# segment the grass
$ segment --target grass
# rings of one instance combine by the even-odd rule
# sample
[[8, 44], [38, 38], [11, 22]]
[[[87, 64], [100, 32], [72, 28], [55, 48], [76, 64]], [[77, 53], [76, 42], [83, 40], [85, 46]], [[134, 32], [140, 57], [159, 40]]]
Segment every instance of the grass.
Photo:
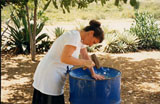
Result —
[[144, 2], [141, 4], [141, 8], [140, 11], [147, 11], [152, 14], [153, 14], [156, 19], [160, 20], [160, 1], [156, 0], [154, 3], [153, 0], [151, 1], [153, 2], [148, 3], [150, 2]]
[[[52, 3], [50, 5], [46, 11], [45, 14], [49, 19], [49, 20], [47, 23], [47, 25], [52, 25], [56, 23], [57, 22], [61, 21], [65, 22], [74, 21], [77, 19], [89, 20], [92, 19], [112, 19], [110, 18], [114, 19], [129, 18], [133, 18], [134, 16], [134, 8], [129, 5], [129, 3], [125, 4], [121, 2], [121, 5], [117, 7], [117, 6], [114, 5], [114, 0], [110, 1], [106, 1], [108, 2], [103, 6], [99, 3], [98, 4], [94, 3], [88, 5], [88, 8], [82, 9], [77, 9], [76, 7], [72, 8], [70, 8], [71, 13], [66, 13], [64, 14], [61, 8], [57, 9], [55, 9]], [[139, 11], [147, 11], [152, 14], [154, 15], [157, 20], [160, 20], [160, 1], [158, 0], [141, 0], [140, 2], [140, 6]], [[9, 18], [9, 14], [10, 10], [8, 9], [11, 7], [7, 6], [2, 9], [2, 23], [3, 23]]]

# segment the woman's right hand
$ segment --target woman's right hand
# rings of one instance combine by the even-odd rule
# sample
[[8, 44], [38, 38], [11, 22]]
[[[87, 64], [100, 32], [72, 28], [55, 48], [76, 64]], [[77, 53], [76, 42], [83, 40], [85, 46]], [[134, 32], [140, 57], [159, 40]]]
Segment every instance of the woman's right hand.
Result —
[[93, 61], [89, 60], [85, 60], [84, 62], [84, 66], [86, 66], [87, 68], [91, 68], [96, 65], [95, 64]]

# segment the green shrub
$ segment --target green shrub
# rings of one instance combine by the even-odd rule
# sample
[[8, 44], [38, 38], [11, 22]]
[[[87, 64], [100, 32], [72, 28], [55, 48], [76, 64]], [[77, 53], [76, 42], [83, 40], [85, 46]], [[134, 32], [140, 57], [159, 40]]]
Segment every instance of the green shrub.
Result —
[[54, 31], [56, 38], [56, 39], [60, 36], [65, 32], [65, 29], [58, 27], [57, 28], [56, 27]]
[[125, 33], [119, 34], [121, 33], [106, 34], [105, 37], [104, 41], [102, 43], [94, 45], [93, 46], [88, 48], [88, 51], [94, 52], [97, 51], [105, 52], [114, 53], [123, 53], [127, 52], [136, 51], [137, 49], [139, 40], [137, 36], [131, 34], [127, 31], [123, 32]]
[[98, 43], [100, 44], [96, 44], [90, 47], [88, 45], [87, 50], [89, 52], [95, 52], [99, 51], [103, 52], [103, 49], [100, 47], [102, 47], [102, 43]]
[[131, 34], [138, 36], [140, 40], [139, 44], [139, 48], [142, 49], [160, 49], [160, 44], [158, 43], [160, 43], [159, 39], [160, 35], [160, 31], [158, 27], [158, 24], [155, 23], [155, 21], [154, 17], [150, 14], [146, 12], [141, 13], [137, 12], [135, 12], [135, 24], [132, 24], [132, 25], [129, 31], [130, 31]]
[[125, 52], [132, 51], [136, 51], [138, 47], [139, 39], [136, 35], [129, 34], [131, 33], [128, 31], [124, 31], [123, 33], [118, 35], [118, 40], [125, 44], [126, 45], [125, 50]]
[[[8, 26], [8, 32], [9, 36], [4, 36], [6, 37], [2, 38], [4, 40], [5, 38], [6, 42], [2, 47], [2, 51], [10, 52], [14, 53], [19, 54], [21, 53], [26, 54], [30, 53], [30, 38], [29, 34], [27, 21], [26, 16], [26, 11], [23, 9], [20, 10], [15, 12], [17, 12], [16, 14], [13, 10], [11, 14], [11, 18], [12, 26], [11, 25], [7, 23], [6, 25]], [[44, 21], [37, 23], [36, 29], [37, 27], [36, 38], [36, 45], [37, 45], [36, 47], [38, 48], [43, 46], [43, 49], [45, 49], [45, 50], [39, 49], [35, 49], [38, 51], [45, 51], [49, 49], [48, 47], [49, 47], [51, 43], [52, 42], [48, 40], [49, 36], [45, 33], [41, 34], [39, 34], [43, 28], [45, 23], [45, 21]], [[33, 33], [33, 24], [30, 20], [31, 26], [31, 30]], [[43, 45], [44, 43], [45, 40], [45, 45]], [[43, 41], [43, 42], [40, 41], [44, 40]], [[46, 44], [47, 43], [49, 44]]]
[[47, 52], [50, 48], [50, 47], [53, 42], [54, 41], [50, 41], [48, 36], [46, 40], [44, 40], [40, 41], [40, 43], [36, 45], [36, 51], [39, 53]]
[[105, 37], [105, 41], [106, 45], [105, 43], [106, 47], [105, 45], [104, 50], [106, 52], [114, 53], [125, 52], [126, 44], [119, 40], [118, 38], [119, 38], [117, 34], [115, 33], [113, 34], [106, 34]]

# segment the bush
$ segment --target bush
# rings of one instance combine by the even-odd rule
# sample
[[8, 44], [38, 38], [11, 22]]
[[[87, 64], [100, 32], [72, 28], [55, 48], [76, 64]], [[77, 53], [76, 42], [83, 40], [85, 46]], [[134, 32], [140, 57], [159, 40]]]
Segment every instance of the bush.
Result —
[[121, 40], [120, 41], [118, 36], [115, 32], [115, 34], [107, 34], [105, 37], [106, 47], [105, 45], [104, 49], [105, 52], [116, 53], [120, 53], [118, 52], [123, 53], [124, 53], [126, 48], [127, 47], [125, 43], [124, 44]]
[[116, 34], [118, 33], [114, 34], [106, 35], [105, 39], [106, 43], [106, 46], [104, 50], [104, 51], [108, 52], [117, 53], [121, 52], [120, 53], [135, 51], [137, 50], [137, 48], [139, 40], [137, 36], [133, 35], [126, 31], [125, 32], [121, 34]]
[[135, 25], [132, 24], [132, 25], [129, 31], [130, 31], [131, 34], [138, 36], [140, 40], [139, 44], [139, 48], [142, 49], [160, 49], [160, 40], [159, 42], [160, 35], [160, 31], [158, 27], [158, 24], [155, 23], [155, 21], [154, 17], [150, 14], [146, 12], [143, 13], [135, 12]]
[[102, 53], [103, 49], [101, 48], [102, 46], [102, 44], [100, 43], [98, 44], [96, 44], [90, 47], [88, 45], [87, 50], [88, 52], [92, 52], [101, 51]]
[[50, 48], [50, 47], [53, 42], [54, 41], [50, 41], [48, 36], [46, 40], [42, 40], [40, 43], [36, 45], [36, 52], [40, 53], [47, 52]]
[[131, 33], [128, 31], [124, 31], [123, 33], [118, 35], [118, 40], [122, 42], [122, 43], [126, 45], [125, 52], [134, 51], [136, 51], [138, 47], [139, 39], [136, 35], [129, 34]]
[[[19, 11], [16, 11], [16, 15], [14, 11], [12, 11], [10, 18], [11, 16], [11, 21], [13, 25], [11, 27], [11, 25], [7, 23], [8, 29], [9, 27], [8, 32], [9, 36], [6, 36], [2, 39], [4, 40], [5, 38], [6, 42], [2, 47], [1, 46], [2, 51], [7, 51], [14, 53], [19, 54], [21, 53], [26, 54], [30, 53], [30, 38], [29, 34], [27, 21], [26, 18], [26, 11], [23, 9], [19, 9]], [[44, 21], [37, 23], [36, 29], [37, 27], [36, 37], [36, 41], [37, 49], [35, 50], [42, 52], [42, 51], [46, 51], [48, 50], [51, 43], [52, 42], [48, 40], [49, 36], [45, 33], [41, 34], [39, 34], [43, 28], [45, 23], [45, 21]], [[31, 26], [31, 30], [33, 33], [33, 24], [30, 20]], [[44, 48], [40, 48], [40, 46], [42, 47]], [[44, 40], [43, 41], [43, 42], [40, 41]], [[44, 44], [45, 42], [45, 46]], [[39, 48], [41, 49], [38, 49]], [[43, 49], [45, 50], [42, 50]]]
[[56, 39], [60, 36], [65, 32], [65, 29], [59, 27], [55, 28], [54, 34], [55, 32]]
[[125, 31], [125, 32], [121, 34], [119, 33], [107, 34], [105, 35], [105, 39], [102, 43], [94, 45], [91, 47], [87, 49], [92, 52], [97, 51], [105, 52], [114, 53], [122, 53], [134, 51], [137, 51], [138, 44], [139, 40], [137, 36], [131, 34], [127, 31]]

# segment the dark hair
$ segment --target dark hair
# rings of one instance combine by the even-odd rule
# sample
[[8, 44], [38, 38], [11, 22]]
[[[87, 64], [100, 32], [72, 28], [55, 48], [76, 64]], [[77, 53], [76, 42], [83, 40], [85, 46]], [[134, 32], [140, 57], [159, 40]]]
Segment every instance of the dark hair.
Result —
[[83, 30], [85, 31], [89, 31], [93, 30], [94, 32], [93, 36], [99, 39], [100, 40], [100, 44], [104, 39], [104, 33], [101, 27], [100, 28], [101, 24], [101, 23], [95, 20], [91, 20], [89, 23], [90, 25], [85, 27]]

